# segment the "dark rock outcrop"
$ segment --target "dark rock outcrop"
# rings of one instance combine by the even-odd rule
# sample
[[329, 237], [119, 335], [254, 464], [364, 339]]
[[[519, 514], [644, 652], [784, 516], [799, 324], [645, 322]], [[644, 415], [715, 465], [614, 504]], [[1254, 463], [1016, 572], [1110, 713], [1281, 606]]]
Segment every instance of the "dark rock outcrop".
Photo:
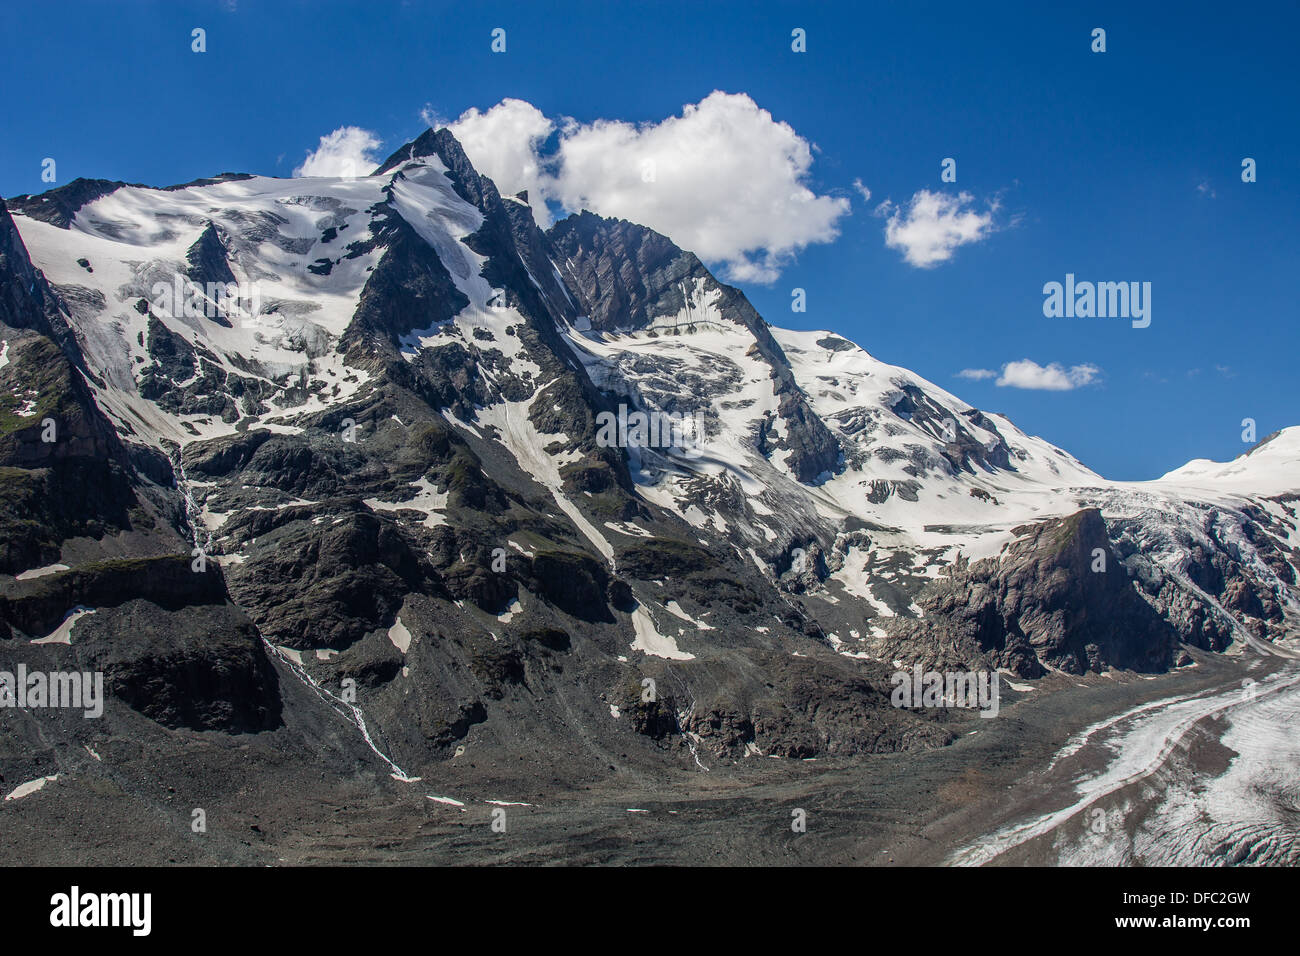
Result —
[[884, 654], [942, 669], [963, 669], [974, 666], [1004, 667], [1023, 677], [1039, 677], [1047, 666], [1068, 673], [1099, 672], [1110, 666], [1146, 672], [1167, 670], [1180, 641], [1176, 631], [1145, 601], [1111, 546], [1106, 526], [1098, 509], [1086, 509], [1070, 516], [1013, 529], [1017, 537], [1000, 558], [957, 562], [946, 575], [915, 598], [924, 617], [893, 619], [883, 646]]

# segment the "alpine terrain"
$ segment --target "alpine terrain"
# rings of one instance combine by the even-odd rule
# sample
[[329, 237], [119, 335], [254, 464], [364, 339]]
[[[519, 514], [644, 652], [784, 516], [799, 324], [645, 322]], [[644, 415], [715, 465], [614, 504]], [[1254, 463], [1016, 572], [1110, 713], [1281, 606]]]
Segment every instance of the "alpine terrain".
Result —
[[[1244, 721], [1278, 729], [1295, 715], [1300, 598], [1300, 427], [1275, 433], [1229, 464], [1197, 460], [1152, 482], [1110, 482], [1061, 449], [834, 334], [776, 328], [673, 239], [631, 222], [578, 213], [539, 230], [524, 195], [503, 197], [444, 128], [422, 134], [365, 177], [281, 179], [230, 173], [168, 189], [89, 179], [0, 203], [0, 672], [103, 676], [102, 716], [91, 718], [14, 676], [0, 714], [0, 854], [8, 862], [689, 862], [1092, 861], [1073, 820], [1088, 807], [1126, 807], [1128, 838], [1109, 861], [1297, 862], [1300, 838], [1287, 762], [1259, 778]], [[897, 701], [928, 673], [991, 676], [997, 697], [971, 709], [942, 695]], [[1189, 815], [1175, 832], [1149, 830], [1176, 780]], [[1300, 762], [1284, 733], [1261, 759]], [[789, 824], [797, 808], [809, 811], [808, 843]]]

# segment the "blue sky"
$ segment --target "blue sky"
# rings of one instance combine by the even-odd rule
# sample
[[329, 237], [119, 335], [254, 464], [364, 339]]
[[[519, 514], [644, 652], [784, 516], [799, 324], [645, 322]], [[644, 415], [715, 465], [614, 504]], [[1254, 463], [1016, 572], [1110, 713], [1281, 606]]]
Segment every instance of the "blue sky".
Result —
[[[60, 184], [82, 175], [163, 185], [229, 170], [288, 176], [331, 130], [352, 125], [374, 132], [381, 156], [420, 132], [422, 110], [450, 119], [516, 97], [552, 119], [658, 124], [718, 90], [744, 95], [815, 148], [801, 183], [826, 202], [848, 201], [823, 239], [794, 247], [767, 282], [738, 281], [774, 325], [833, 330], [1064, 447], [1109, 478], [1149, 479], [1194, 457], [1230, 458], [1243, 451], [1241, 420], [1255, 418], [1259, 435], [1300, 421], [1296, 282], [1300, 270], [1300, 74], [1294, 47], [1300, 16], [1295, 2], [1244, 6], [1095, 4], [997, 4], [992, 12], [973, 4], [595, 3], [239, 3], [48, 3], [6, 7], [0, 195], [42, 191], [41, 160], [55, 158]], [[998, 202], [979, 237], [927, 269], [885, 244], [890, 207], [906, 223], [909, 202], [923, 189], [982, 217]], [[1135, 330], [1126, 319], [1045, 319], [1042, 287], [1068, 273], [1082, 280], [1151, 282], [1151, 326]], [[1078, 370], [1078, 387], [1052, 391], [999, 385], [1005, 364], [1024, 360]], [[1242, 157], [1256, 159], [1258, 182], [1241, 182]], [[944, 157], [957, 159], [957, 183], [940, 182]], [[207, 52], [190, 52], [193, 27], [206, 29]], [[489, 50], [494, 27], [508, 31], [504, 55]], [[1090, 52], [1093, 28], [1106, 29], [1106, 53]], [[807, 53], [791, 51], [791, 29], [806, 30]], [[806, 289], [807, 312], [789, 309], [794, 287]], [[999, 373], [978, 382], [956, 377], [965, 368]]]

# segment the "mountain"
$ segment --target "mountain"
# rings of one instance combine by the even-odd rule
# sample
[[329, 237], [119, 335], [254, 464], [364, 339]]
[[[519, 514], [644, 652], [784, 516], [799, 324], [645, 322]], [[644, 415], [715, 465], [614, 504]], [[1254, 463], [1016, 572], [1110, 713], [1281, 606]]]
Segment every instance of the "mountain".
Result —
[[157, 806], [140, 746], [175, 755], [205, 792], [225, 792], [252, 769], [285, 791], [315, 779], [315, 769], [433, 779], [468, 759], [509, 781], [544, 759], [548, 788], [581, 787], [595, 776], [741, 766], [747, 757], [803, 758], [922, 750], [948, 744], [962, 725], [950, 712], [893, 708], [890, 676], [900, 668], [997, 669], [1019, 679], [1124, 669], [1153, 674], [1190, 662], [1188, 650], [1286, 652], [1300, 615], [1299, 428], [1284, 429], [1228, 465], [1196, 461], [1153, 482], [1108, 482], [1065, 452], [833, 333], [777, 329], [690, 253], [646, 227], [580, 212], [539, 231], [524, 196], [501, 196], [446, 129], [426, 132], [365, 177], [281, 179], [230, 174], [166, 189], [87, 179], [0, 206], [0, 647], [30, 668], [103, 670], [110, 700], [102, 721], [54, 718], [40, 729], [7, 713], [0, 764], [4, 787], [43, 777], [113, 779], [136, 814]]

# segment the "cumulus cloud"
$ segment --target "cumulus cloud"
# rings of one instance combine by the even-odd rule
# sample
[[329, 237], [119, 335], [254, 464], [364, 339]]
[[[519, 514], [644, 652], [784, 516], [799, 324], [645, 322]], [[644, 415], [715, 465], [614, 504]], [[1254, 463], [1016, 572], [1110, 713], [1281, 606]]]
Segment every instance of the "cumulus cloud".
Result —
[[321, 137], [317, 149], [308, 153], [304, 162], [292, 172], [294, 176], [364, 176], [369, 174], [379, 162], [373, 152], [381, 145], [381, 141], [371, 132], [355, 126], [345, 126]]
[[975, 381], [980, 381], [995, 377], [998, 373], [995, 371], [987, 369], [964, 369], [957, 373], [957, 377]]
[[1010, 362], [1003, 366], [1001, 374], [996, 383], [999, 387], [1009, 387], [1038, 390], [1066, 391], [1092, 384], [1098, 380], [1102, 369], [1090, 364], [1080, 364], [1067, 368], [1058, 363], [1051, 363], [1043, 367], [1029, 358]]
[[[450, 126], [476, 167], [487, 174], [505, 194], [527, 189], [539, 224], [548, 224], [547, 199], [568, 211], [586, 209], [604, 216], [625, 218], [657, 230], [710, 263], [722, 263], [731, 280], [771, 283], [799, 249], [836, 239], [839, 220], [851, 210], [848, 198], [816, 194], [808, 185], [814, 147], [785, 122], [778, 122], [747, 95], [716, 91], [697, 104], [687, 104], [680, 115], [641, 125], [615, 120], [554, 122], [523, 100], [506, 100], [485, 112], [470, 110]], [[554, 148], [543, 153], [544, 142], [558, 130]]]
[[544, 170], [539, 148], [555, 129], [555, 124], [533, 105], [522, 100], [508, 98], [484, 113], [472, 107], [449, 127], [478, 171], [491, 179], [504, 194], [512, 195], [526, 188], [536, 220], [544, 228], [551, 223], [545, 200], [551, 193], [551, 178]]
[[957, 247], [986, 239], [996, 229], [994, 217], [998, 207], [996, 201], [990, 203], [986, 212], [973, 210], [974, 197], [965, 191], [954, 195], [921, 189], [901, 208], [887, 200], [877, 208], [877, 214], [888, 218], [885, 230], [886, 246], [902, 251], [905, 261], [919, 268], [928, 268], [950, 259]]

